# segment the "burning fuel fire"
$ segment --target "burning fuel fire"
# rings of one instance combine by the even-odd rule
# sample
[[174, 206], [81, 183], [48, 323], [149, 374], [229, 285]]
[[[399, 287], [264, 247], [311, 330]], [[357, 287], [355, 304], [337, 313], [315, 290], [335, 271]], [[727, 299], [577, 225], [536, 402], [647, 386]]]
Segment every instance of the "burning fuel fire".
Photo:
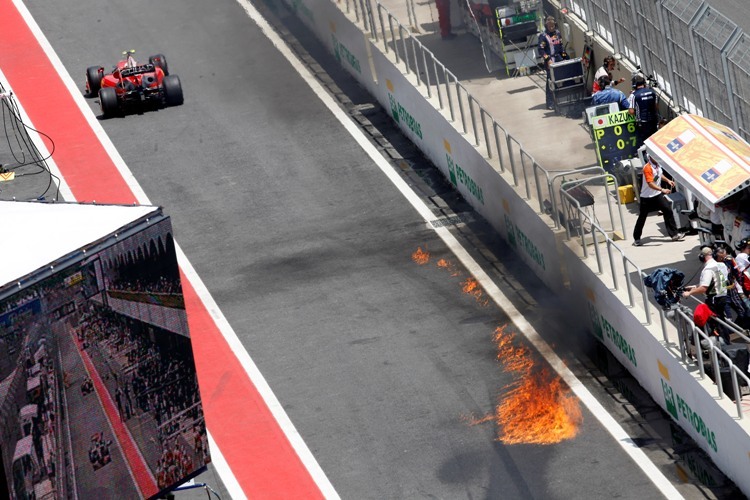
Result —
[[462, 288], [463, 292], [471, 295], [483, 306], [487, 306], [489, 303], [489, 299], [484, 296], [484, 292], [475, 278], [471, 277], [463, 281]]
[[497, 359], [503, 363], [503, 369], [516, 375], [516, 380], [506, 387], [507, 391], [499, 401], [494, 414], [472, 422], [477, 423], [493, 420], [498, 424], [498, 440], [506, 444], [554, 444], [576, 437], [583, 419], [579, 401], [559, 377], [551, 373], [548, 368], [539, 367], [527, 347], [514, 345], [514, 334], [506, 332], [507, 325], [495, 329], [494, 340], [497, 346]]
[[444, 259], [440, 259], [437, 263], [437, 266], [446, 270], [451, 273], [451, 276], [458, 276], [461, 274], [460, 270], [457, 270], [455, 265], [449, 262]]
[[462, 285], [462, 289], [464, 293], [472, 294], [473, 296], [477, 291], [482, 292], [478, 289], [479, 285], [475, 278], [467, 278]]
[[[462, 284], [462, 288], [463, 292], [471, 295], [483, 306], [489, 305], [489, 300], [485, 295], [477, 280], [472, 277], [468, 277]], [[453, 277], [459, 276], [461, 272], [455, 264], [442, 258], [436, 262], [437, 267], [447, 270]], [[412, 255], [412, 260], [420, 265], [426, 264], [429, 260], [429, 253], [419, 247]]]
[[419, 265], [423, 265], [428, 263], [430, 256], [429, 252], [423, 250], [419, 247], [412, 255], [412, 260]]

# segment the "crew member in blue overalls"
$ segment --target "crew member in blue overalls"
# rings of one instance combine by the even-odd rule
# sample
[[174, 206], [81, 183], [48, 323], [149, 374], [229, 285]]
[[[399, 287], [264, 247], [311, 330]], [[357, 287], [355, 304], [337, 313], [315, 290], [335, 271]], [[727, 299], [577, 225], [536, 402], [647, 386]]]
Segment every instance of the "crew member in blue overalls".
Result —
[[547, 109], [554, 109], [554, 99], [550, 79], [550, 64], [564, 60], [569, 58], [565, 52], [561, 34], [557, 27], [554, 17], [550, 16], [545, 19], [545, 30], [539, 37], [539, 54], [543, 59], [547, 73], [546, 94], [546, 103]]
[[658, 98], [654, 90], [646, 85], [646, 79], [640, 74], [633, 77], [633, 85], [635, 90], [629, 98], [630, 104], [629, 113], [635, 116], [637, 144], [636, 147], [640, 148], [643, 144], [645, 140], [657, 131], [659, 119], [658, 110]]
[[600, 90], [593, 94], [592, 99], [592, 105], [596, 106], [611, 103], [618, 103], [620, 111], [624, 111], [629, 109], [629, 101], [627, 96], [621, 91], [614, 88], [614, 82], [611, 81], [609, 76], [606, 75], [599, 78], [598, 85]]

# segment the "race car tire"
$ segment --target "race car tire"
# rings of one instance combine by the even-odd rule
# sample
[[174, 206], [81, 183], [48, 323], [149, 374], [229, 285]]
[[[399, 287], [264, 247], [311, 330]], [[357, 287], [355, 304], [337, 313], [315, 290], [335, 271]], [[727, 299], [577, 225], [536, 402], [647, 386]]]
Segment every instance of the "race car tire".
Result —
[[162, 54], [157, 54], [149, 57], [149, 62], [155, 66], [161, 68], [163, 71], [165, 76], [169, 75], [168, 65], [166, 57]]
[[97, 95], [101, 87], [101, 83], [103, 76], [103, 71], [100, 72], [100, 70], [104, 69], [99, 66], [91, 66], [93, 67], [88, 67], [86, 71], [87, 85], [89, 92], [89, 96], [93, 97]]
[[174, 106], [183, 104], [184, 100], [180, 79], [177, 75], [168, 75], [163, 80], [163, 87], [166, 106]]
[[111, 117], [118, 113], [119, 109], [117, 94], [115, 89], [110, 87], [100, 88], [99, 94], [99, 98], [101, 110], [104, 117]]

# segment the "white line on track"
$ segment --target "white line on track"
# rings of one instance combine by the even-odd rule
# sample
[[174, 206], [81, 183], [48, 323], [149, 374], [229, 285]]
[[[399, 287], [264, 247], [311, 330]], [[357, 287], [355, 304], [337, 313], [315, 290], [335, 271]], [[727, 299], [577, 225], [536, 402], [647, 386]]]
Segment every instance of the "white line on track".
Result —
[[[538, 351], [595, 417], [666, 498], [683, 498], [674, 486], [639, 448], [632, 439], [561, 360], [549, 345], [517, 310], [508, 298], [452, 234], [446, 227], [432, 228], [466, 268], [473, 275], [495, 302], [508, 316], [518, 330]], [[317, 96], [365, 151], [381, 170], [431, 227], [429, 222], [435, 218], [433, 213], [372, 144], [362, 131], [337, 103], [248, 0], [236, 0], [244, 9], [250, 18], [256, 22], [261, 30], [294, 68]]]

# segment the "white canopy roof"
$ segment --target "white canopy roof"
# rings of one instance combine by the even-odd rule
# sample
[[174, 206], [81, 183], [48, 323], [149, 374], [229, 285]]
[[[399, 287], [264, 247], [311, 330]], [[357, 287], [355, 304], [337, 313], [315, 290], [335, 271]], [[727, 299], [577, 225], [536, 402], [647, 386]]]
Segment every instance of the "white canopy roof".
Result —
[[658, 131], [645, 141], [647, 151], [653, 157], [682, 185], [687, 188], [709, 208], [750, 185], [750, 145], [731, 129], [721, 124], [699, 116], [686, 114], [679, 116]]
[[95, 205], [88, 204], [0, 201], [0, 286], [11, 282], [36, 270], [60, 258], [108, 235], [150, 213], [158, 211], [158, 207], [149, 206]]

